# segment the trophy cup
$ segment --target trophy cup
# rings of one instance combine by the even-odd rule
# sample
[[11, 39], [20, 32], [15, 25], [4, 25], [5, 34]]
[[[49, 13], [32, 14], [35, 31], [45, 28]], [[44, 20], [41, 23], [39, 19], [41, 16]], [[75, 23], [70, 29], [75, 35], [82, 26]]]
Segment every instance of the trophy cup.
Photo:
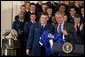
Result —
[[17, 55], [15, 53], [17, 52], [14, 52], [15, 48], [15, 46], [14, 41], [18, 39], [17, 38], [18, 35], [16, 30], [12, 29], [13, 30], [6, 30], [4, 34], [1, 35], [5, 38], [3, 39], [2, 40], [2, 51], [3, 53], [2, 54], [7, 56], [8, 55]]

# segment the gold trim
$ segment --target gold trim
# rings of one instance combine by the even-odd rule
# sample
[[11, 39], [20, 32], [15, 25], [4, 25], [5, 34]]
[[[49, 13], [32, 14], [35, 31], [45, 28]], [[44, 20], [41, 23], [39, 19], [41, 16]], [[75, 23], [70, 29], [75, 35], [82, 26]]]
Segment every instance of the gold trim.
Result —
[[62, 45], [62, 49], [64, 53], [71, 53], [73, 50], [73, 45], [71, 43], [67, 42]]

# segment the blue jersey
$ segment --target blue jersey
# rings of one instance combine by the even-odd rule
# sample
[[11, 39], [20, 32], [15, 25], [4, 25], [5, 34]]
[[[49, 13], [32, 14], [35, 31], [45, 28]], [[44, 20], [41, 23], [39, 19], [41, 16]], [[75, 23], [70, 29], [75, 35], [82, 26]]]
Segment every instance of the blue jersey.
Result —
[[[52, 55], [51, 49], [49, 41], [51, 38], [47, 36], [50, 34], [46, 31], [45, 30], [41, 36], [40, 42], [42, 43], [45, 48], [46, 57], [47, 56]], [[52, 38], [54, 42], [57, 42], [59, 44], [63, 44], [64, 43], [63, 38], [63, 34], [61, 33], [56, 33], [52, 36], [54, 36], [54, 38]]]

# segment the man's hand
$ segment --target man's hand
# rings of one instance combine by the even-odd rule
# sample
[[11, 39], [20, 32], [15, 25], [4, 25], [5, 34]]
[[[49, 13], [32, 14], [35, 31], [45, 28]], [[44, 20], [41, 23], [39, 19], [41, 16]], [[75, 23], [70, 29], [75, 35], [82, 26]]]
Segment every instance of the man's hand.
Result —
[[83, 22], [80, 27], [80, 32], [83, 28]]
[[68, 34], [66, 30], [63, 30], [63, 34], [65, 35], [69, 35]]
[[29, 49], [26, 49], [26, 54], [29, 55], [29, 51], [30, 53]]

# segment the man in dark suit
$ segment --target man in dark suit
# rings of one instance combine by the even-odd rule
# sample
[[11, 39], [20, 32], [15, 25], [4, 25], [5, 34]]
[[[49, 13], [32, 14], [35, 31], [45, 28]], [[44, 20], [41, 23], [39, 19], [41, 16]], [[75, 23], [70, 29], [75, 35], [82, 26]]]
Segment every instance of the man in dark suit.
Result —
[[37, 13], [39, 14], [36, 16], [39, 18], [37, 18], [39, 22], [40, 17], [42, 12], [46, 12], [47, 7], [46, 3], [42, 3], [41, 8], [42, 6], [42, 11]]
[[[24, 39], [25, 41], [24, 36], [24, 29], [23, 31], [25, 21], [24, 20], [24, 12], [23, 11], [19, 11], [18, 16], [19, 16], [18, 20], [15, 20], [12, 25], [12, 29], [15, 29], [18, 33], [18, 38], [17, 38], [20, 42], [20, 47], [17, 51], [17, 55], [20, 56], [24, 56], [25, 54], [24, 50], [25, 52], [24, 48], [25, 50], [25, 43]], [[19, 44], [18, 42], [17, 44]]]
[[[21, 5], [20, 7], [20, 11], [23, 11], [24, 13], [24, 15], [26, 10], [25, 5]], [[18, 20], [19, 16], [17, 14], [15, 17], [15, 20]], [[24, 18], [25, 20], [25, 17]]]
[[59, 4], [59, 8], [58, 12], [62, 14], [64, 16], [66, 13], [66, 5], [64, 4]]
[[84, 22], [84, 7], [82, 7], [81, 10], [81, 22], [85, 23]]
[[36, 4], [36, 9], [38, 12], [42, 12], [42, 6], [41, 8], [42, 4], [42, 1], [38, 1]]
[[46, 31], [50, 32], [51, 30], [51, 26], [47, 24], [48, 18], [48, 17], [47, 13], [42, 13], [40, 19], [40, 23], [35, 23], [31, 26], [28, 38], [26, 51], [27, 55], [34, 56], [40, 56], [44, 54], [46, 52], [42, 52], [42, 50], [39, 45], [39, 40], [43, 32]]
[[80, 1], [75, 1], [75, 5], [72, 6], [75, 8], [76, 12], [76, 14], [80, 14], [81, 7], [80, 6]]
[[36, 21], [36, 17], [35, 13], [31, 13], [30, 16], [30, 21], [26, 22], [24, 25], [24, 30], [25, 34], [24, 35], [26, 43], [28, 38], [28, 37], [31, 25], [34, 23], [36, 23], [35, 19]]
[[29, 17], [30, 17], [29, 13], [30, 9], [30, 2], [26, 2], [25, 7], [26, 7], [25, 14], [25, 18], [27, 22], [30, 21]]
[[53, 1], [49, 1], [47, 2], [46, 3], [47, 6], [52, 8], [53, 10], [53, 16], [57, 10], [58, 12], [59, 4]]
[[[37, 16], [38, 18], [38, 12], [37, 12], [35, 3], [30, 3], [30, 7], [29, 14], [30, 16], [30, 13], [35, 13], [36, 15], [36, 21], [38, 22]], [[30, 18], [29, 17], [29, 19], [30, 19]]]
[[52, 19], [53, 15], [52, 12], [53, 14], [52, 8], [48, 7], [46, 10], [47, 13], [49, 17], [48, 24], [51, 24], [52, 23]]
[[30, 2], [26, 2], [25, 6], [26, 8], [26, 12], [28, 12], [30, 7]]
[[75, 43], [77, 38], [76, 39], [75, 31], [73, 25], [67, 22], [66, 23], [62, 15], [63, 14], [61, 14], [57, 12], [55, 15], [56, 23], [56, 25], [54, 27], [54, 33], [58, 32], [62, 32], [63, 34], [63, 41], [68, 42], [70, 42]]
[[29, 10], [26, 10], [25, 14], [25, 18], [27, 22], [30, 21], [30, 15], [31, 13], [35, 13], [37, 16], [36, 7], [34, 3], [30, 3], [29, 8]]
[[[77, 39], [78, 39], [75, 33], [75, 29], [74, 29], [73, 25], [67, 22], [66, 23], [62, 15], [62, 14], [57, 12], [55, 15], [56, 23], [54, 26], [54, 33], [62, 33], [63, 35], [62, 41], [63, 39], [62, 43], [64, 40], [64, 42], [68, 42], [73, 43], [71, 44], [77, 43]], [[64, 56], [65, 54], [66, 53], [60, 52], [54, 52], [54, 56]], [[56, 43], [58, 42], [53, 42]], [[73, 54], [72, 53], [72, 55], [73, 55]]]
[[81, 20], [80, 15], [76, 14], [74, 18], [74, 26], [76, 33], [78, 37], [78, 43], [80, 44], [84, 44], [84, 32], [83, 23], [79, 21]]
[[74, 17], [76, 13], [76, 11], [74, 7], [71, 7], [69, 10], [70, 15], [69, 13], [68, 18], [68, 20], [67, 21], [72, 24], [74, 23], [73, 19], [74, 21]]

